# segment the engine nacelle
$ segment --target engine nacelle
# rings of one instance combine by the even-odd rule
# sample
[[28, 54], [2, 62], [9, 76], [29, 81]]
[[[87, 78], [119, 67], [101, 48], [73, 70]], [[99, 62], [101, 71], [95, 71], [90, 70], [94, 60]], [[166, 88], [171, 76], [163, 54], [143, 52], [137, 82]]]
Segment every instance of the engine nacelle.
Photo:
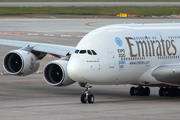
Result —
[[3, 65], [5, 70], [9, 73], [13, 75], [16, 75], [23, 76], [31, 74], [37, 71], [39, 67], [40, 64], [38, 58], [32, 53], [28, 51], [22, 50], [14, 50], [9, 52], [4, 56]]
[[53, 61], [47, 64], [44, 69], [44, 78], [46, 82], [50, 85], [55, 86], [67, 86], [74, 83], [76, 81], [74, 81], [69, 77], [67, 73], [67, 69], [68, 61], [64, 60], [56, 60], [54, 61]]

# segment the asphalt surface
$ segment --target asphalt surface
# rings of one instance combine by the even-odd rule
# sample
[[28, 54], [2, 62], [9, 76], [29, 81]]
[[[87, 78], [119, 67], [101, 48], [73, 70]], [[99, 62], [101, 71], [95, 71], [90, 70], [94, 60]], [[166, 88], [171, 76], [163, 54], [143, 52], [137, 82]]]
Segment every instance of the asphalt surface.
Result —
[[[158, 88], [151, 88], [151, 94], [149, 97], [131, 96], [129, 94], [130, 85], [106, 86], [94, 85], [91, 92], [95, 97], [95, 104], [84, 104], [80, 103], [80, 97], [83, 89], [76, 83], [67, 87], [53, 87], [48, 85], [43, 79], [43, 74], [33, 74], [25, 77], [21, 77], [5, 75], [0, 75], [0, 120], [33, 120], [31, 119], [39, 120], [77, 120], [113, 120], [179, 120], [180, 116], [180, 98], [168, 97], [158, 97]], [[0, 39], [7, 39], [29, 41], [65, 45], [76, 46], [81, 39], [81, 37], [76, 37], [85, 35], [90, 31], [102, 26], [112, 24], [129, 24], [166, 23], [176, 22], [180, 23], [180, 19], [0, 19], [0, 33], [10, 33], [8, 34], [0, 34]], [[0, 62], [2, 64], [2, 59], [5, 54], [10, 51], [19, 48], [3, 46], [0, 46]], [[38, 71], [42, 71], [45, 65], [49, 62], [59, 58], [53, 58], [48, 55], [41, 61], [41, 65]], [[29, 36], [28, 33], [37, 33], [39, 36]], [[49, 37], [45, 37], [44, 34], [54, 34], [54, 36]], [[22, 33], [22, 35], [12, 35], [13, 32]], [[65, 34], [66, 35], [71, 35], [71, 37], [60, 37]], [[0, 72], [4, 71], [2, 66], [0, 63]]]
[[0, 2], [0, 7], [16, 7], [14, 6], [19, 7], [24, 7], [22, 6], [29, 7], [41, 7], [45, 6], [60, 7], [64, 7], [73, 6], [77, 7], [92, 6], [180, 6], [180, 2]]

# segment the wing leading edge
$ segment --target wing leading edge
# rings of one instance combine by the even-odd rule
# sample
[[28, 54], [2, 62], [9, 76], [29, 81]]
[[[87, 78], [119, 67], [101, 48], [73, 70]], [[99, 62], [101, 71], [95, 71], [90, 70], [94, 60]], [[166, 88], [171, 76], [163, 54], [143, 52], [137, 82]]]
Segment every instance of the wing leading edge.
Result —
[[19, 47], [23, 48], [24, 47], [30, 47], [32, 51], [36, 51], [40, 52], [47, 53], [59, 56], [68, 56], [66, 55], [71, 54], [75, 51], [75, 47], [68, 46], [56, 45], [52, 44], [40, 43], [33, 42], [19, 41], [10, 40], [0, 39], [0, 45], [4, 45], [8, 46]]

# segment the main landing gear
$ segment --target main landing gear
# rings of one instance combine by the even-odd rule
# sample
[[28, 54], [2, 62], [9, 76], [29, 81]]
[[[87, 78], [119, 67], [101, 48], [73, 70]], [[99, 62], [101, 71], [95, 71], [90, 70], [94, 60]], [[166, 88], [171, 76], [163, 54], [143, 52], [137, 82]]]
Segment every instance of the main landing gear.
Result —
[[164, 87], [166, 88], [162, 87], [159, 89], [159, 96], [162, 97], [166, 96], [175, 97], [179, 97], [180, 95], [180, 89], [176, 87]]
[[141, 86], [137, 87], [131, 87], [130, 90], [130, 95], [133, 96], [137, 95], [138, 96], [149, 96], [150, 94], [150, 88], [149, 87], [145, 87], [145, 88]]
[[86, 103], [88, 100], [88, 103], [94, 103], [94, 97], [90, 92], [90, 88], [91, 90], [92, 86], [90, 86], [86, 87], [86, 88], [83, 92], [85, 93], [81, 95], [81, 101], [82, 103]]

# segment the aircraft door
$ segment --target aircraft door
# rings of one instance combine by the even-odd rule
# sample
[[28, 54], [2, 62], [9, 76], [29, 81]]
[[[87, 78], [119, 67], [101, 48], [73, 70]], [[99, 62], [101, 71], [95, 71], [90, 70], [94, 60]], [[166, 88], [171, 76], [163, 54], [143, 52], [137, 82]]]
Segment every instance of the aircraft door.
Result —
[[114, 68], [115, 66], [115, 56], [114, 52], [110, 52], [108, 53], [109, 61], [109, 66], [110, 68]]

